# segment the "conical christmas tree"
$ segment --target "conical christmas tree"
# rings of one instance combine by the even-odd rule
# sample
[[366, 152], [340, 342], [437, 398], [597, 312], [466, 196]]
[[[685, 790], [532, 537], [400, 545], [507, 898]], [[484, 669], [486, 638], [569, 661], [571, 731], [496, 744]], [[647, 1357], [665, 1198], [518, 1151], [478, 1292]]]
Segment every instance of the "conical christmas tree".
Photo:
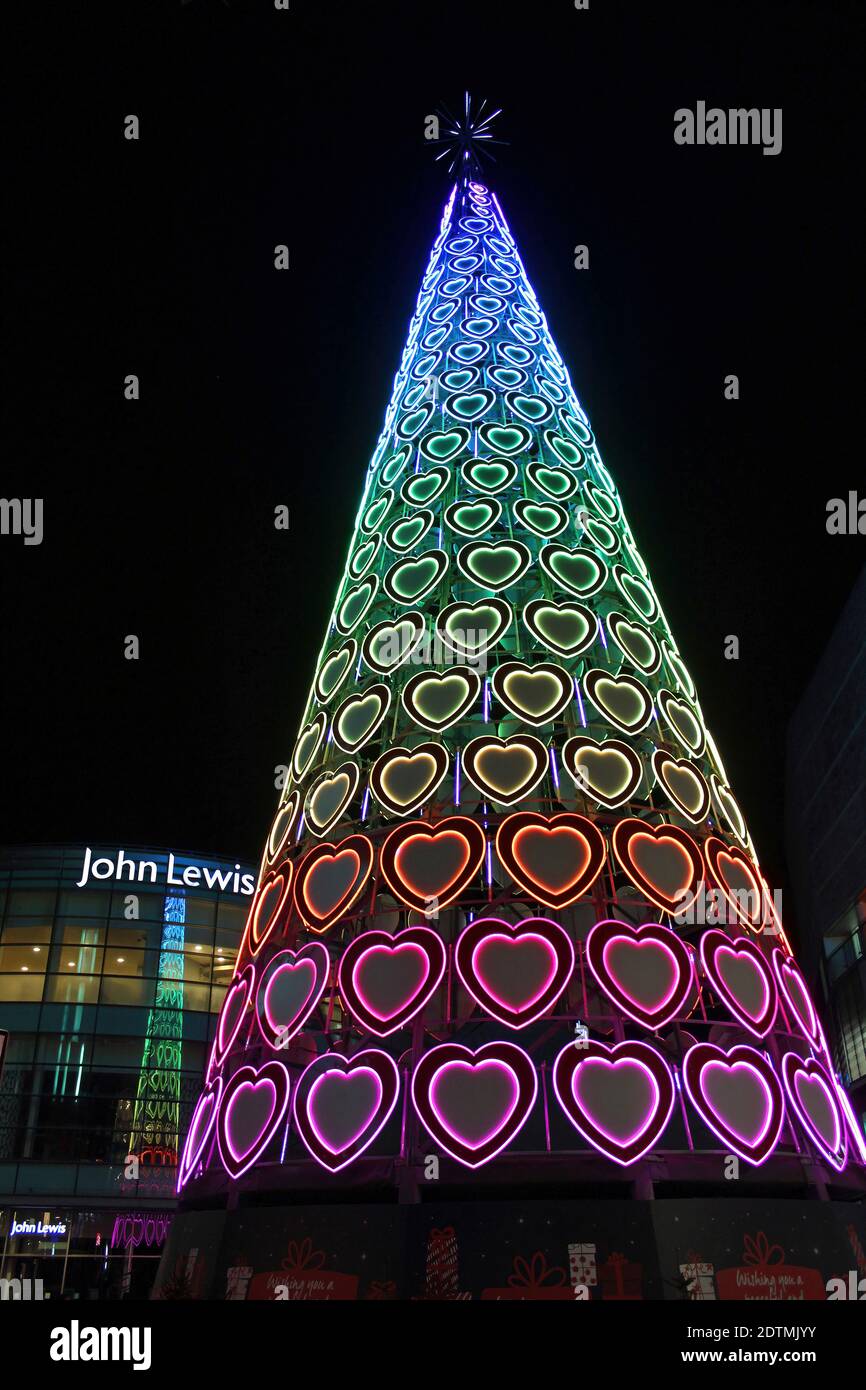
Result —
[[586, 413], [579, 404], [494, 193], [464, 175], [449, 198], [423, 281], [381, 435], [370, 464], [340, 586], [264, 856], [256, 897], [179, 1169], [179, 1187], [209, 1195], [240, 1179], [257, 1187], [301, 1191], [325, 1180], [340, 1188], [395, 1181], [409, 1199], [432, 1157], [441, 1176], [572, 1180], [632, 1179], [635, 1196], [652, 1192], [651, 1155], [673, 1179], [720, 1184], [727, 1155], [801, 1189], [806, 1159], [817, 1185], [862, 1183], [864, 1147], [720, 757]]

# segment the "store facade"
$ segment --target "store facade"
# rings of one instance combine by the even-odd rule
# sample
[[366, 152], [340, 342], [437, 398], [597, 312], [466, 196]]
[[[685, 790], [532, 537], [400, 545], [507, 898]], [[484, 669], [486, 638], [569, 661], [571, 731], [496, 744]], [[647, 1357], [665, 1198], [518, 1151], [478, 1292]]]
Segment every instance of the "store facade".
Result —
[[0, 848], [0, 1030], [6, 1033], [0, 1089], [0, 1279], [23, 1282], [6, 1286], [7, 1296], [67, 1298], [147, 1297], [174, 1213], [177, 1154], [187, 1126], [252, 897], [255, 874], [248, 864], [173, 850], [92, 845], [55, 845]]

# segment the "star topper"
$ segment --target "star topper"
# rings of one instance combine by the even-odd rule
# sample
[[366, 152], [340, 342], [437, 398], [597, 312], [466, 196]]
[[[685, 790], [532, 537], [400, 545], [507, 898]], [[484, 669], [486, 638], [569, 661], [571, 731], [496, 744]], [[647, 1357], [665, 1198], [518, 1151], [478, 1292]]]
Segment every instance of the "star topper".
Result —
[[489, 125], [502, 113], [500, 108], [485, 115], [486, 99], [482, 100], [477, 110], [473, 111], [473, 101], [467, 91], [465, 95], [463, 115], [455, 117], [443, 103], [436, 114], [440, 124], [440, 136], [430, 143], [443, 147], [435, 157], [437, 161], [447, 159], [449, 173], [474, 177], [482, 172], [482, 157], [495, 162], [495, 157], [488, 148], [490, 144], [504, 145], [508, 142], [494, 139]]

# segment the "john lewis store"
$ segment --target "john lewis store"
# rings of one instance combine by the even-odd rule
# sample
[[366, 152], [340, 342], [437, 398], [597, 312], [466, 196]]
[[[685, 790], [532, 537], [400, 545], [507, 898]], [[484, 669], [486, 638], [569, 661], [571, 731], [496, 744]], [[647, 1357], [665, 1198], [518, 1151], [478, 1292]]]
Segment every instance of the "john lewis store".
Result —
[[0, 1278], [42, 1279], [45, 1295], [86, 1298], [148, 1295], [173, 1213], [178, 1140], [185, 1133], [228, 980], [231, 976], [254, 884], [253, 869], [239, 862], [160, 849], [74, 845], [0, 848], [0, 1027], [7, 1035], [0, 1088]]

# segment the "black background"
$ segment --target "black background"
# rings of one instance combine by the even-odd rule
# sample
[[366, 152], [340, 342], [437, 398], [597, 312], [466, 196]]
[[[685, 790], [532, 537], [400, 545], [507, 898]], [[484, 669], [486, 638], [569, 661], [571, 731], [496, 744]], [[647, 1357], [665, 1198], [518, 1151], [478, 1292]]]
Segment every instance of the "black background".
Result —
[[[292, 0], [289, 13], [230, 0], [122, 4], [107, 9], [72, 3], [17, 15], [8, 35], [6, 277], [14, 310], [6, 338], [7, 420], [1, 494], [45, 498], [43, 546], [0, 537], [3, 761], [0, 841], [69, 840], [170, 845], [257, 860], [275, 800], [273, 766], [288, 760], [342, 567], [365, 472], [383, 417], [424, 266], [451, 185], [423, 139], [425, 115], [469, 90], [505, 109], [496, 133], [510, 142], [489, 174], [647, 562], [772, 884], [786, 881], [782, 829], [785, 726], [864, 560], [863, 539], [826, 535], [826, 503], [863, 483], [861, 417], [862, 7], [851, 2], [650, 4], [595, 0], [584, 13], [565, 0], [510, 7], [481, 0], [429, 5]], [[675, 146], [673, 111], [702, 99], [709, 105], [783, 107], [783, 151]], [[141, 376], [141, 401], [123, 400], [123, 377]], [[275, 244], [290, 245], [291, 271], [274, 271]], [[573, 270], [575, 244], [590, 246], [590, 272]], [[290, 506], [289, 533], [273, 530], [273, 507]], [[723, 399], [725, 374], [739, 375], [741, 400]], [[140, 637], [141, 660], [124, 660], [124, 636]], [[740, 637], [740, 661], [723, 659], [726, 635]], [[139, 142], [122, 137], [128, 113], [142, 122]]]

